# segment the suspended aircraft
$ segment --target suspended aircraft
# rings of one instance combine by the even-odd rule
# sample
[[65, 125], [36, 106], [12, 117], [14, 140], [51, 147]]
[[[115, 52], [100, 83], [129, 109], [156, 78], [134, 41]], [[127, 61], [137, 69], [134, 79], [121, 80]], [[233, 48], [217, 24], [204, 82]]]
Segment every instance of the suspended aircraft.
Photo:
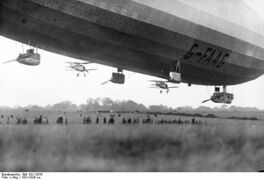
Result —
[[40, 54], [38, 53], [38, 49], [31, 48], [26, 51], [26, 54], [24, 51], [23, 44], [22, 46], [23, 52], [21, 53], [19, 53], [18, 57], [16, 59], [7, 61], [2, 64], [12, 63], [10, 62], [15, 62], [15, 61], [22, 64], [30, 66], [38, 66], [40, 63]]
[[176, 86], [169, 87], [168, 83], [167, 85], [168, 81], [160, 81], [156, 80], [152, 80], [150, 81], [155, 83], [151, 85], [153, 86], [149, 88], [157, 88], [161, 89], [160, 92], [162, 95], [162, 90], [166, 90], [166, 91], [168, 94], [170, 89], [179, 88]]
[[[94, 62], [117, 68], [119, 72], [114, 72], [108, 82], [125, 84], [125, 75], [121, 70], [127, 70], [160, 78], [173, 83], [186, 83], [190, 86], [194, 84], [200, 85], [222, 87], [222, 91], [215, 91], [214, 96], [211, 100], [215, 102], [228, 103], [232, 101], [227, 90], [228, 86], [244, 83], [255, 79], [264, 74], [264, 22], [245, 1], [194, 0], [116, 0], [112, 1], [106, 0], [97, 1], [93, 0], [54, 0], [50, 1], [42, 0], [1, 0], [0, 7], [0, 35], [25, 43], [30, 39], [34, 46], [39, 45], [49, 51], [82, 60], [93, 58]], [[180, 72], [176, 67], [180, 63]]]
[[84, 77], [86, 77], [86, 73], [89, 73], [89, 71], [93, 71], [98, 69], [88, 69], [84, 66], [91, 63], [89, 62], [66, 62], [69, 66], [66, 67], [69, 68], [65, 70], [71, 70], [79, 72], [77, 73], [77, 77], [79, 77], [80, 73], [83, 73]]
[[111, 79], [106, 81], [100, 84], [104, 85], [110, 82], [117, 84], [124, 84], [125, 82], [125, 74], [124, 76], [123, 71], [122, 69], [118, 69], [117, 72], [113, 72], [112, 75]]
[[[231, 104], [234, 98], [234, 95], [230, 93], [227, 93], [225, 88], [222, 93], [221, 91], [220, 93], [220, 89], [219, 87], [215, 87], [215, 93], [209, 98], [211, 99], [205, 100], [201, 103], [205, 103], [211, 101], [215, 103], [218, 103]], [[226, 93], [223, 93], [224, 92]]]

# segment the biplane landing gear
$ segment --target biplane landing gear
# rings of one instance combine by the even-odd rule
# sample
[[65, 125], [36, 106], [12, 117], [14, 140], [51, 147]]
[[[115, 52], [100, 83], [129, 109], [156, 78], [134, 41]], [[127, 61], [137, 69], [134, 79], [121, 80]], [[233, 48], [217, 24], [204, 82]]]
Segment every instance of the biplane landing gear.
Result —
[[[167, 89], [166, 91], [167, 95], [169, 93], [169, 89]], [[162, 92], [164, 91], [160, 90], [160, 94], [164, 93]]]
[[220, 92], [220, 87], [215, 87], [215, 91], [213, 95], [212, 95], [210, 99], [203, 101], [203, 103], [210, 101], [215, 102], [213, 103], [218, 103], [231, 104], [234, 98], [234, 94], [228, 93], [227, 92], [226, 86], [224, 84], [223, 88], [223, 92]]
[[79, 73], [77, 73], [77, 77], [79, 77]]

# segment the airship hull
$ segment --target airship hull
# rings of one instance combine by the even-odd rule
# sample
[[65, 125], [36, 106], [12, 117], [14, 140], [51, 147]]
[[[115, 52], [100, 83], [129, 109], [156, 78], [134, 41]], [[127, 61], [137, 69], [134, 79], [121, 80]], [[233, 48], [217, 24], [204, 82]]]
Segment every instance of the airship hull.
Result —
[[[243, 83], [257, 78], [264, 73], [264, 49], [261, 42], [257, 41], [262, 38], [258, 33], [241, 28], [240, 30], [249, 36], [248, 40], [228, 32], [221, 31], [210, 26], [197, 23], [192, 21], [189, 17], [185, 20], [183, 16], [168, 13], [147, 4], [151, 0], [140, 3], [135, 0], [115, 0], [111, 1], [107, 0], [22, 0], [1, 0], [0, 5], [0, 34], [6, 37], [25, 43], [31, 42], [31, 45], [56, 53], [75, 58], [94, 62], [110, 66], [137, 72], [162, 78], [168, 79], [170, 72], [174, 70], [177, 63], [180, 62], [182, 77], [182, 81], [190, 84], [213, 85], [231, 85]], [[188, 8], [189, 6], [181, 4], [184, 7]]]

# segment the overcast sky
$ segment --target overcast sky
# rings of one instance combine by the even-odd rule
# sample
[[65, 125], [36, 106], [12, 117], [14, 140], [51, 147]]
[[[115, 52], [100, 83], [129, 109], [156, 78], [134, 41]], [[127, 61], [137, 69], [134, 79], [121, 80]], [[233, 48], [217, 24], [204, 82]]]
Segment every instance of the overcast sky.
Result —
[[[16, 63], [5, 64], [0, 64], [0, 106], [13, 106], [17, 105], [22, 106], [37, 104], [42, 106], [55, 103], [66, 100], [69, 100], [77, 104], [85, 103], [87, 98], [105, 97], [109, 97], [115, 100], [126, 100], [130, 99], [138, 103], [142, 103], [147, 106], [154, 104], [163, 104], [171, 107], [188, 106], [197, 107], [203, 105], [214, 107], [219, 105], [210, 102], [206, 104], [201, 103], [203, 100], [208, 99], [211, 93], [213, 93], [213, 87], [197, 86], [188, 87], [187, 84], [181, 84], [178, 89], [171, 90], [169, 94], [160, 94], [158, 89], [149, 89], [150, 84], [149, 80], [156, 80], [157, 78], [125, 71], [126, 77], [126, 85], [107, 84], [102, 87], [101, 83], [109, 79], [112, 72], [117, 70], [113, 68], [95, 64], [88, 65], [89, 68], [96, 68], [99, 70], [91, 72], [87, 77], [76, 77], [76, 73], [71, 71], [65, 71], [65, 62], [70, 61], [78, 61], [74, 59], [40, 50], [41, 55], [41, 62], [40, 66], [34, 67], [27, 66]], [[235, 99], [232, 105], [247, 107], [248, 106], [264, 109], [264, 78], [263, 76], [258, 79], [241, 85], [234, 86], [227, 88], [230, 92], [235, 94]], [[18, 53], [22, 51], [21, 44], [15, 41], [0, 36], [0, 62], [13, 59], [17, 57]], [[264, 17], [263, 9], [262, 12], [254, 2], [250, 5], [258, 12], [260, 16]]]

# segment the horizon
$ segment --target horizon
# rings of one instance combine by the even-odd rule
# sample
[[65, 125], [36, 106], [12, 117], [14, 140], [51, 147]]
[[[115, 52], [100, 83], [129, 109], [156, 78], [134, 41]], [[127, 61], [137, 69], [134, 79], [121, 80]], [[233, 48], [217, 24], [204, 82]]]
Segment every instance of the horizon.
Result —
[[[245, 107], [239, 106], [222, 104], [221, 106], [210, 107], [205, 105], [197, 106], [199, 107], [187, 106], [183, 106], [173, 107], [160, 104], [153, 104], [148, 106], [144, 106], [146, 105], [134, 101], [130, 99], [124, 100], [119, 100], [121, 99], [115, 100], [108, 97], [104, 97], [102, 98], [89, 98], [86, 100], [94, 100], [99, 99], [99, 102], [100, 108], [98, 108], [98, 110], [104, 106], [102, 102], [103, 99], [108, 98], [114, 102], [112, 103], [126, 103], [130, 101], [131, 101], [137, 105], [142, 105], [149, 110], [150, 108], [155, 106], [158, 107], [164, 107], [169, 110], [169, 109], [174, 110], [178, 110], [182, 108], [184, 110], [188, 109], [191, 110], [198, 110], [202, 108], [206, 109], [206, 108], [211, 110], [212, 111], [216, 110], [221, 110], [236, 111], [234, 110], [243, 111], [264, 111], [264, 109], [260, 109], [255, 107], [251, 107], [249, 106]], [[89, 103], [76, 104], [68, 100], [64, 100], [64, 101], [53, 103], [55, 104], [48, 104], [43, 106], [41, 105], [32, 104], [25, 106], [21, 106], [17, 105], [13, 106], [0, 106], [0, 109], [29, 109], [34, 107], [35, 106], [44, 109], [57, 110], [59, 109], [54, 108], [55, 105], [62, 104], [66, 102], [69, 102], [72, 106], [76, 106], [77, 109], [82, 109], [81, 105], [86, 105]], [[72, 110], [75, 108], [70, 108], [67, 110]], [[60, 109], [63, 110], [64, 108]]]

